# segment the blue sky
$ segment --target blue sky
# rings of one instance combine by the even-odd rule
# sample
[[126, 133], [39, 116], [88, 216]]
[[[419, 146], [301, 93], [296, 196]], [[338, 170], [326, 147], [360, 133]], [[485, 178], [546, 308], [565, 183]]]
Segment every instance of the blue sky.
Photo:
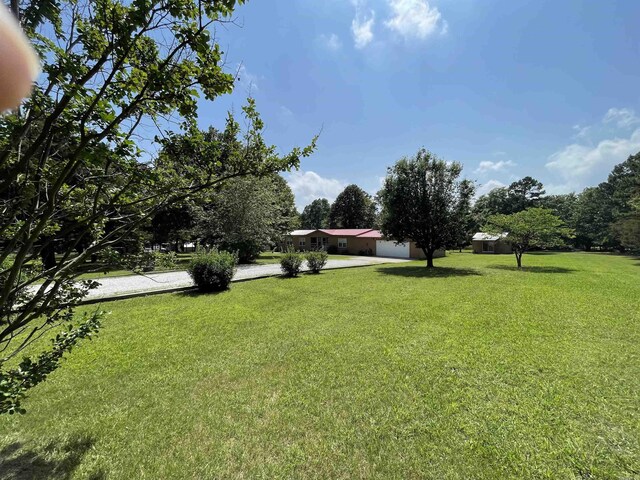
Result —
[[239, 110], [249, 92], [254, 97], [266, 123], [268, 140], [285, 150], [296, 144], [301, 145], [322, 129], [316, 154], [302, 163], [300, 171], [285, 175], [294, 191], [299, 209], [318, 196], [333, 199], [348, 183], [355, 183], [374, 194], [388, 166], [423, 146], [447, 160], [462, 162], [465, 176], [477, 181], [481, 193], [529, 174], [544, 182], [549, 193], [576, 191], [604, 180], [612, 167], [640, 148], [640, 2], [630, 0], [617, 2], [464, 0], [254, 0], [237, 9], [236, 22], [241, 26], [227, 25], [217, 29], [217, 36], [226, 53], [229, 70], [239, 69], [240, 77], [235, 93], [211, 103], [201, 102], [200, 124], [222, 126], [226, 109]]

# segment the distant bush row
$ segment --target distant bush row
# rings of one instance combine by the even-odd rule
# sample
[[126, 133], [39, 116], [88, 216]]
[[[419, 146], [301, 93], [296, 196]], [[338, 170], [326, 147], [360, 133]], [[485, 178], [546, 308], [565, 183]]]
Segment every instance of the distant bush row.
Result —
[[[236, 270], [238, 261], [238, 255], [224, 251], [213, 250], [199, 250], [194, 256], [188, 266], [187, 270], [198, 289], [203, 292], [214, 292], [228, 289]], [[304, 261], [306, 261], [310, 272], [316, 274], [320, 272], [326, 264], [328, 259], [328, 254], [323, 251], [312, 251], [305, 254], [290, 251], [283, 254], [280, 261], [281, 268], [285, 276], [294, 277], [300, 273]]]
[[310, 272], [315, 274], [319, 273], [326, 264], [328, 259], [328, 254], [324, 251], [310, 251], [304, 254], [292, 251], [284, 253], [280, 262], [281, 268], [286, 277], [294, 277], [298, 275], [302, 267], [303, 261], [306, 259]]

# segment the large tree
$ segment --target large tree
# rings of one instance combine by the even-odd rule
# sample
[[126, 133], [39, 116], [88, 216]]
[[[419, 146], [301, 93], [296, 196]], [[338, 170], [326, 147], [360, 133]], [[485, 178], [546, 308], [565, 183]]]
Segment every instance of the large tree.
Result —
[[284, 179], [277, 174], [263, 177], [246, 177], [233, 179], [213, 194], [198, 216], [196, 230], [202, 242], [229, 251], [237, 253], [241, 263], [246, 263], [255, 259], [261, 252], [278, 244], [285, 235], [297, 226], [298, 219], [294, 204], [294, 196]]
[[566, 227], [561, 219], [548, 209], [534, 207], [510, 215], [500, 214], [490, 217], [484, 230], [493, 233], [507, 233], [506, 239], [512, 246], [517, 262], [518, 269], [522, 268], [522, 255], [533, 248], [549, 248], [563, 246], [565, 242], [573, 233], [571, 229]]
[[329, 219], [331, 210], [331, 206], [329, 202], [326, 198], [314, 199], [309, 205], [304, 207], [300, 220], [302, 229], [314, 229], [329, 228], [330, 224]]
[[357, 185], [353, 184], [346, 187], [337, 197], [331, 206], [329, 222], [331, 228], [374, 228], [376, 221], [376, 209], [375, 204], [371, 196]]
[[508, 187], [507, 196], [507, 204], [510, 211], [509, 213], [514, 213], [533, 207], [539, 206], [540, 200], [545, 193], [545, 191], [542, 183], [535, 179], [529, 176], [523, 178], [514, 182]]
[[433, 267], [433, 256], [436, 250], [454, 242], [458, 238], [463, 227], [462, 216], [467, 210], [475, 188], [471, 181], [459, 179], [462, 171], [461, 164], [454, 162], [448, 163], [424, 149], [420, 149], [415, 156], [401, 159], [389, 169], [379, 196], [382, 207], [381, 226], [384, 235], [398, 242], [413, 241], [424, 253], [427, 259], [427, 267]]
[[181, 203], [173, 205], [168, 205], [153, 216], [149, 229], [152, 235], [152, 242], [155, 244], [172, 244], [175, 251], [179, 251], [180, 246], [183, 242], [192, 240], [195, 236], [194, 228], [195, 226], [196, 206], [191, 202], [186, 201]]
[[472, 207], [471, 216], [473, 220], [474, 229], [478, 231], [485, 225], [487, 220], [491, 215], [504, 213], [502, 214], [510, 213], [510, 209], [508, 201], [508, 191], [507, 187], [496, 187], [485, 194], [480, 196], [475, 202]]
[[[223, 53], [211, 31], [216, 24], [228, 22], [235, 6], [244, 0], [150, 0], [146, 1], [108, 0], [12, 0], [11, 8], [42, 58], [43, 73], [35, 85], [32, 96], [18, 109], [0, 119], [0, 342], [0, 413], [20, 411], [20, 398], [55, 369], [66, 351], [97, 329], [101, 318], [98, 313], [76, 320], [73, 308], [92, 284], [75, 282], [87, 259], [124, 240], [160, 210], [235, 177], [249, 174], [262, 175], [299, 166], [300, 157], [311, 153], [313, 145], [282, 156], [262, 139], [263, 124], [251, 99], [243, 110], [246, 130], [229, 114], [225, 129], [215, 141], [207, 140], [196, 128], [198, 96], [210, 101], [233, 90], [234, 75], [225, 71]], [[179, 126], [187, 133], [190, 154], [148, 161], [136, 141], [139, 136], [154, 136], [140, 125]], [[5, 363], [49, 330], [61, 325], [66, 326], [44, 353], [21, 362], [16, 368]], [[48, 259], [45, 269], [32, 267], [39, 258]], [[77, 254], [79, 244], [87, 246]]]
[[595, 247], [601, 247], [608, 248], [612, 247], [614, 243], [613, 236], [610, 230], [610, 225], [613, 221], [613, 211], [607, 185], [601, 184], [600, 186], [587, 188], [577, 196], [577, 199], [574, 212], [574, 222], [575, 234], [574, 243], [578, 248], [582, 248], [588, 251]]
[[623, 247], [632, 251], [640, 251], [640, 194], [630, 201], [633, 210], [629, 213], [625, 215], [614, 224], [614, 229], [618, 236]]

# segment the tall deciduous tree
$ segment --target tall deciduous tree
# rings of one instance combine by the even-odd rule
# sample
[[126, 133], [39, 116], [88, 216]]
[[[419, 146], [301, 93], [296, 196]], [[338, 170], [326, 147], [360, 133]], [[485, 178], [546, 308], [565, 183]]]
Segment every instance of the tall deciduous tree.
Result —
[[551, 248], [565, 245], [565, 239], [569, 238], [573, 233], [571, 229], [566, 227], [561, 219], [548, 209], [534, 207], [510, 215], [498, 214], [489, 218], [485, 231], [495, 233], [507, 233], [506, 240], [512, 245], [519, 270], [522, 266], [522, 255], [532, 248]]
[[448, 163], [422, 148], [414, 157], [400, 159], [393, 167], [389, 168], [383, 188], [379, 193], [379, 199], [382, 205], [381, 226], [384, 235], [399, 242], [411, 240], [423, 251], [427, 259], [427, 267], [433, 267], [433, 256], [435, 251], [453, 242], [460, 234], [461, 224], [460, 213], [466, 211], [475, 188], [470, 180], [459, 180], [462, 170], [461, 163]]
[[329, 219], [331, 210], [331, 206], [329, 202], [326, 198], [321, 198], [312, 201], [309, 205], [305, 206], [301, 215], [301, 228], [306, 229], [314, 229], [329, 228], [330, 224]]
[[[261, 138], [264, 126], [251, 99], [243, 110], [247, 127], [245, 132], [231, 115], [218, 141], [208, 141], [196, 128], [198, 96], [210, 101], [233, 90], [234, 76], [224, 70], [223, 53], [210, 31], [216, 23], [228, 22], [235, 6], [244, 0], [73, 0], [12, 0], [11, 7], [42, 58], [43, 71], [29, 100], [19, 109], [0, 118], [0, 332], [0, 413], [20, 411], [20, 399], [56, 367], [66, 351], [98, 328], [99, 314], [76, 321], [73, 308], [91, 285], [73, 281], [88, 258], [126, 238], [159, 210], [239, 175], [258, 175], [298, 167], [301, 156], [310, 154], [314, 145], [281, 156]], [[180, 121], [194, 155], [142, 163], [142, 152], [136, 142], [142, 124], [170, 124], [171, 120]], [[6, 360], [18, 354], [44, 332], [62, 324], [69, 326], [42, 355], [26, 359], [15, 368], [7, 367]], [[34, 272], [30, 265], [41, 257], [48, 259], [44, 270]], [[76, 255], [80, 243], [87, 247]], [[51, 262], [51, 252], [59, 257]]]
[[374, 201], [369, 194], [355, 184], [346, 187], [337, 197], [331, 206], [329, 222], [331, 228], [374, 228], [376, 221], [376, 210]]
[[285, 235], [297, 226], [298, 219], [294, 204], [294, 196], [284, 179], [277, 174], [263, 177], [246, 177], [230, 180], [218, 191], [211, 195], [210, 202], [206, 204], [197, 220], [197, 231], [202, 242], [216, 246], [220, 249], [237, 253], [241, 263], [251, 262], [265, 249], [278, 244]]

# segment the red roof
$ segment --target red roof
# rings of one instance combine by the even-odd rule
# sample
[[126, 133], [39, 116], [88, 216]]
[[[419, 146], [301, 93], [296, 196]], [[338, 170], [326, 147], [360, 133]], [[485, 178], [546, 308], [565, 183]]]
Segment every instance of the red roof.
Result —
[[383, 238], [383, 237], [382, 233], [378, 230], [371, 230], [362, 234], [358, 235], [358, 238], [374, 238], [378, 239], [379, 238]]
[[332, 236], [358, 236], [372, 231], [372, 229], [321, 229], [319, 231]]

